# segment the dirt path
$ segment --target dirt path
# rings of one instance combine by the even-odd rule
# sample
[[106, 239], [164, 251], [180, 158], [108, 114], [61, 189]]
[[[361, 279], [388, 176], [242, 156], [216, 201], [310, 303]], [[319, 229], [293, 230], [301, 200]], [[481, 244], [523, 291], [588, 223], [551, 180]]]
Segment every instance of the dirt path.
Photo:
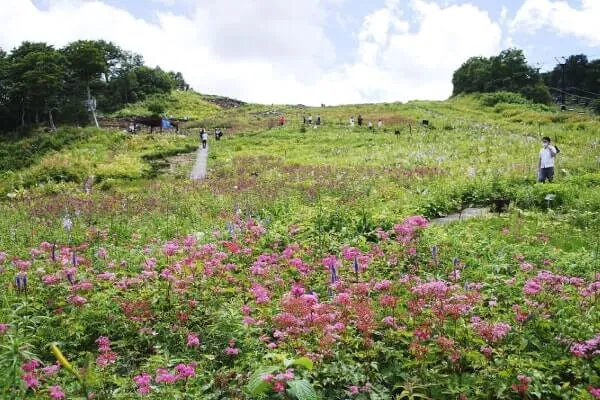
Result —
[[201, 145], [200, 145], [198, 150], [196, 162], [192, 170], [190, 177], [193, 180], [201, 180], [206, 178], [207, 174], [207, 165], [208, 149], [208, 145], [204, 150]]
[[468, 208], [464, 210], [463, 209], [462, 213], [453, 214], [443, 218], [433, 219], [431, 222], [434, 224], [447, 224], [452, 222], [461, 221], [477, 217], [487, 216], [490, 213], [489, 208]]

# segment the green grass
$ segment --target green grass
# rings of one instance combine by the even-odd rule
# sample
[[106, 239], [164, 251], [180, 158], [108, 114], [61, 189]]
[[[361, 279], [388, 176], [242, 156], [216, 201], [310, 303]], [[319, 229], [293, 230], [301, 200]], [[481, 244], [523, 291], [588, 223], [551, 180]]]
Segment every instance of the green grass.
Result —
[[200, 120], [206, 118], [219, 112], [220, 108], [216, 105], [204, 99], [202, 95], [193, 91], [173, 91], [169, 96], [152, 96], [144, 101], [129, 105], [115, 113], [111, 116], [118, 118], [125, 118], [135, 116], [150, 116], [151, 114], [147, 107], [147, 104], [157, 98], [163, 99], [168, 106], [165, 113], [169, 116], [179, 119], [187, 118], [191, 120]]
[[[345, 330], [340, 340], [306, 377], [324, 398], [347, 398], [349, 385], [371, 384], [373, 398], [393, 399], [413, 383], [416, 393], [431, 398], [518, 398], [511, 388], [520, 373], [532, 376], [531, 398], [588, 399], [587, 386], [599, 387], [597, 362], [573, 357], [559, 337], [583, 342], [600, 330], [596, 303], [579, 297], [579, 287], [549, 289], [537, 297], [524, 297], [523, 286], [543, 270], [583, 279], [587, 284], [597, 279], [600, 224], [600, 119], [561, 112], [544, 106], [499, 103], [492, 107], [483, 106], [479, 95], [445, 101], [343, 106], [307, 109], [293, 106], [245, 105], [235, 109], [198, 111], [198, 120], [188, 125], [187, 136], [169, 133], [135, 135], [92, 129], [64, 129], [52, 135], [0, 143], [0, 153], [12, 158], [0, 173], [0, 250], [8, 254], [1, 270], [0, 322], [12, 326], [4, 338], [13, 337], [47, 364], [54, 362], [46, 346], [57, 338], [72, 363], [83, 369], [86, 358], [98, 356], [97, 336], [109, 336], [119, 357], [116, 365], [102, 372], [89, 382], [102, 398], [136, 399], [132, 376], [183, 362], [198, 362], [197, 379], [184, 386], [157, 385], [150, 399], [169, 398], [185, 393], [198, 398], [250, 398], [242, 392], [252, 371], [272, 362], [261, 340], [273, 333], [272, 317], [279, 313], [291, 284], [299, 280], [329, 305], [329, 272], [323, 269], [322, 258], [351, 245], [374, 255], [382, 249], [386, 255], [361, 275], [362, 283], [390, 279], [401, 305], [392, 311], [406, 329], [391, 330], [380, 322], [389, 310], [378, 302], [377, 289], [356, 298], [372, 303], [375, 328], [370, 346], [356, 329]], [[407, 313], [407, 300], [415, 297], [397, 277], [409, 273], [421, 282], [448, 279], [459, 264], [463, 276], [451, 290], [472, 295], [474, 309], [457, 320], [438, 321], [427, 306], [421, 316]], [[89, 303], [75, 308], [66, 301], [73, 292], [66, 278], [57, 286], [41, 284], [43, 275], [62, 274], [72, 258], [57, 264], [42, 254], [29, 270], [30, 290], [25, 296], [15, 293], [16, 270], [12, 257], [28, 260], [43, 240], [87, 258], [79, 266], [77, 279], [94, 281], [94, 290], [81, 293]], [[489, 206], [498, 197], [513, 201], [507, 213], [425, 229], [415, 245], [415, 257], [399, 243], [379, 241], [377, 227], [387, 231], [408, 216], [421, 214], [433, 219], [471, 205]], [[208, 180], [189, 181], [199, 126], [227, 128], [222, 142], [210, 141]], [[551, 136], [559, 146], [556, 183], [543, 185], [534, 183], [541, 136]], [[485, 359], [480, 350], [488, 344], [473, 332], [470, 316], [512, 325], [510, 335], [494, 346], [493, 358]], [[157, 273], [171, 266], [178, 280], [151, 278], [122, 289], [115, 282], [138, 275], [149, 258], [157, 258]], [[198, 251], [167, 256], [161, 253], [166, 240], [182, 240], [190, 234], [199, 239]], [[298, 242], [299, 256], [313, 270], [306, 279], [288, 265], [282, 250]], [[122, 305], [137, 299], [154, 312], [151, 322], [132, 322]], [[272, 351], [295, 354], [298, 348], [321, 352], [318, 337], [301, 337]], [[441, 336], [453, 337], [462, 355], [459, 363], [454, 365], [435, 342]], [[256, 277], [249, 271], [260, 255], [278, 255], [269, 275]], [[249, 288], [255, 281], [270, 287], [273, 297], [268, 305], [254, 304]], [[255, 236], [254, 225], [235, 238], [228, 236], [232, 221], [240, 225], [252, 220], [266, 229], [263, 237]], [[384, 120], [384, 129], [349, 128], [348, 117], [361, 113], [366, 122]], [[77, 392], [79, 383], [64, 371], [43, 385], [59, 383], [71, 394]], [[419, 328], [432, 329], [432, 339], [417, 341], [429, 351], [422, 359], [412, 349]], [[251, 304], [253, 317], [265, 319], [265, 326], [243, 326], [241, 305]], [[323, 125], [317, 129], [302, 127], [302, 114], [322, 117]], [[515, 320], [515, 303], [532, 311], [531, 320], [520, 323]], [[26, 358], [16, 346], [0, 359], [3, 365]], [[225, 357], [224, 351], [233, 337], [242, 350], [238, 358]], [[347, 261], [338, 271], [350, 287], [356, 280]], [[200, 334], [201, 348], [185, 347], [188, 332]], [[234, 241], [252, 253], [225, 254]], [[91, 174], [97, 178], [90, 194], [83, 190], [82, 184]], [[101, 271], [118, 275], [113, 283], [97, 280]], [[209, 242], [215, 245], [215, 258], [203, 258]], [[74, 222], [71, 232], [62, 227], [66, 215]], [[278, 114], [286, 115], [287, 126], [277, 127]], [[27, 395], [44, 399], [46, 388]], [[537, 268], [530, 271], [523, 269], [521, 258]], [[439, 263], [430, 256], [435, 245], [439, 252]], [[100, 247], [108, 250], [108, 260], [98, 256]], [[230, 261], [238, 266], [232, 272], [223, 267]], [[13, 364], [13, 374], [20, 374], [20, 364]], [[141, 326], [157, 333], [140, 334]], [[556, 196], [550, 204], [545, 200], [548, 193]]]

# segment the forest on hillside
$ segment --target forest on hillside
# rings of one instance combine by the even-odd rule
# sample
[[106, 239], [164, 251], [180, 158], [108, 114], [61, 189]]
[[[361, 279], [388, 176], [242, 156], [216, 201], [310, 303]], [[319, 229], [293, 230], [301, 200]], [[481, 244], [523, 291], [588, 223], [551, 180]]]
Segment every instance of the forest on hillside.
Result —
[[558, 103], [573, 106], [588, 107], [600, 115], [600, 59], [590, 61], [585, 54], [572, 55], [556, 66], [550, 71], [541, 73], [538, 68], [529, 65], [523, 51], [519, 49], [510, 49], [502, 51], [499, 55], [490, 57], [473, 57], [468, 60], [454, 73], [453, 80], [454, 89], [453, 95], [476, 93], [512, 92], [521, 94], [525, 99], [537, 103], [545, 104]]
[[189, 85], [185, 81], [181, 73], [164, 71], [158, 66], [153, 68], [145, 64], [141, 55], [123, 49], [111, 42], [80, 40], [58, 49], [51, 45], [41, 42], [25, 42], [8, 53], [0, 48], [0, 132], [8, 132], [36, 125], [43, 124], [53, 130], [57, 123], [85, 125], [93, 122], [91, 108], [106, 112], [112, 112], [118, 110], [127, 104], [141, 101], [153, 95], [170, 93], [173, 89], [190, 90]]

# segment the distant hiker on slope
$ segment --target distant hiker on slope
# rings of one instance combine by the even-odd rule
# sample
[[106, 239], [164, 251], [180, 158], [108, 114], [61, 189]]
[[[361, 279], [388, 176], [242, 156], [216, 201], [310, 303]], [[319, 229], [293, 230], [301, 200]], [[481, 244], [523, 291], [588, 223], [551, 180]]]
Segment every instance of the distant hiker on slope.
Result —
[[200, 136], [202, 143], [202, 148], [205, 149], [206, 149], [208, 140], [208, 134], [204, 128], [203, 127], [200, 131]]
[[361, 127], [362, 127], [363, 119], [362, 115], [360, 114], [359, 114], [357, 122], [358, 122], [358, 126]]
[[383, 127], [383, 123], [381, 119], [379, 119], [378, 122], [378, 128], [381, 129]]
[[280, 126], [284, 126], [285, 124], [285, 117], [282, 115], [280, 118], [279, 122]]
[[554, 174], [555, 159], [559, 151], [556, 147], [551, 144], [551, 139], [548, 137], [544, 137], [542, 140], [543, 144], [543, 148], [540, 152], [539, 167], [538, 178], [538, 182], [543, 183], [547, 180], [551, 183], [553, 182]]
[[317, 116], [316, 125], [320, 126], [321, 122], [321, 117], [319, 116], [321, 115]]
[[310, 126], [313, 122], [313, 120], [312, 115], [309, 115], [308, 119], [308, 123]]
[[350, 118], [350, 127], [352, 127], [352, 129], [355, 125], [354, 118], [352, 115]]
[[369, 121], [368, 124], [368, 129], [371, 130], [373, 129], [373, 125], [371, 121]]

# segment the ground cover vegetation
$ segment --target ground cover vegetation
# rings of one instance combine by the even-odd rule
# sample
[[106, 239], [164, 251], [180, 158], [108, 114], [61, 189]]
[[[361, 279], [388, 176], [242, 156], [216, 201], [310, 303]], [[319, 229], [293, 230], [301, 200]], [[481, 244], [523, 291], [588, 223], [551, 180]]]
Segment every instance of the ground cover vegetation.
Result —
[[[0, 329], [2, 396], [7, 398], [186, 399], [278, 398], [299, 399], [503, 398], [590, 399], [599, 394], [598, 242], [600, 201], [596, 187], [599, 180], [598, 119], [559, 112], [547, 106], [509, 102], [486, 105], [484, 94], [446, 101], [315, 108], [246, 105], [220, 112], [198, 123], [207, 127], [231, 125], [221, 142], [210, 141], [209, 179], [194, 183], [187, 179], [194, 158], [180, 156], [196, 149], [198, 132], [129, 135], [90, 129], [60, 129], [56, 134], [3, 143], [7, 155], [36, 145], [38, 149], [19, 164], [3, 164], [0, 234]], [[428, 220], [473, 205], [488, 205], [495, 199], [510, 199], [509, 213], [439, 227]], [[551, 136], [561, 149], [556, 184], [534, 184], [540, 136]], [[349, 128], [348, 117], [361, 113], [365, 122], [383, 120], [382, 129]], [[319, 129], [301, 124], [304, 115], [320, 116], [323, 122]], [[272, 123], [281, 112], [288, 119], [284, 128]], [[157, 160], [170, 168], [154, 168]]]
[[[0, 146], [0, 398], [15, 399], [401, 399], [591, 399], [600, 397], [600, 293], [599, 244], [600, 120], [590, 115], [562, 112], [550, 102], [542, 105], [518, 87], [503, 86], [473, 94], [461, 89], [448, 101], [320, 107], [257, 105], [181, 90], [151, 93], [120, 103], [123, 107], [100, 110], [117, 119], [157, 111], [191, 117], [179, 130], [150, 134], [61, 126], [56, 131], [6, 136]], [[535, 184], [541, 137], [549, 136], [560, 149], [555, 184]], [[189, 181], [200, 128], [225, 130], [221, 142], [210, 138], [207, 180]], [[440, 226], [435, 219], [473, 206], [488, 207], [497, 202], [510, 203], [506, 212]], [[25, 106], [27, 116], [52, 104], [41, 98]], [[517, 52], [499, 55], [500, 63], [524, 64]], [[53, 52], [42, 46], [44, 57], [68, 57], [69, 51]], [[97, 75], [90, 81], [80, 70], [80, 83], [113, 81]], [[78, 42], [73, 48], [95, 48], [100, 42]], [[361, 115], [364, 126], [350, 126], [349, 119]], [[302, 123], [305, 118], [321, 119], [320, 125]], [[537, 77], [525, 87], [543, 85]], [[72, 95], [87, 98], [87, 88]], [[85, 107], [81, 118], [91, 121]]]

